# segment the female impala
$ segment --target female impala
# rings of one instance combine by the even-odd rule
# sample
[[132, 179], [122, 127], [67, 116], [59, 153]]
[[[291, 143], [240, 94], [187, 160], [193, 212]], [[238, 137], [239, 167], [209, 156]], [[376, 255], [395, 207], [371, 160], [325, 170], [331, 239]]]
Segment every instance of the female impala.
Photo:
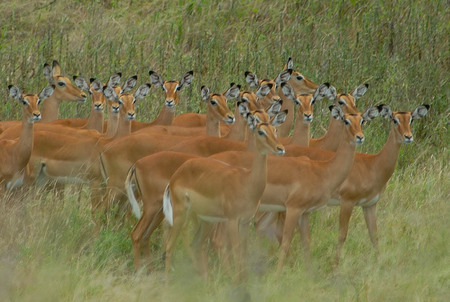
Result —
[[41, 120], [41, 115], [38, 105], [44, 100], [49, 98], [54, 91], [54, 86], [49, 86], [45, 88], [38, 94], [22, 94], [19, 88], [15, 86], [9, 86], [10, 96], [18, 101], [22, 106], [22, 125], [20, 137], [18, 140], [0, 140], [0, 192], [4, 190], [5, 186], [8, 189], [15, 185], [11, 181], [23, 172], [30, 158], [33, 147], [33, 128], [34, 122]]
[[178, 81], [164, 81], [162, 77], [158, 74], [152, 70], [149, 71], [150, 80], [151, 84], [157, 87], [161, 87], [165, 94], [165, 105], [161, 110], [161, 111], [154, 121], [150, 122], [140, 122], [134, 121], [132, 124], [132, 132], [136, 131], [143, 128], [150, 127], [156, 125], [171, 125], [175, 115], [175, 109], [179, 102], [179, 93], [181, 89], [190, 85], [192, 81], [193, 77], [193, 71], [189, 71]]
[[377, 228], [376, 221], [376, 206], [378, 201], [395, 169], [396, 162], [398, 158], [401, 144], [409, 144], [413, 142], [413, 136], [411, 130], [411, 123], [415, 120], [422, 118], [426, 115], [430, 107], [429, 105], [424, 105], [418, 106], [413, 112], [392, 112], [389, 106], [385, 105], [379, 105], [380, 115], [391, 121], [392, 125], [389, 136], [382, 150], [376, 154], [361, 154], [355, 158], [355, 161], [351, 172], [340, 188], [338, 194], [330, 201], [329, 205], [340, 205], [339, 230], [338, 246], [336, 256], [336, 262], [339, 262], [341, 251], [348, 232], [348, 226], [352, 211], [355, 206], [362, 206], [366, 223], [371, 241], [375, 249], [378, 250]]
[[[257, 151], [253, 161], [251, 169], [230, 166], [221, 162], [204, 158], [192, 159], [183, 164], [172, 177], [164, 195], [164, 213], [167, 220], [172, 227], [165, 246], [166, 256], [166, 275], [171, 267], [171, 261], [174, 245], [185, 219], [188, 208], [192, 210], [202, 221], [211, 222], [222, 222], [226, 225], [227, 233], [233, 245], [233, 254], [239, 273], [241, 268], [239, 256], [241, 247], [239, 227], [244, 229], [255, 213], [266, 182], [266, 163], [267, 153], [272, 153], [280, 155], [284, 154], [284, 147], [277, 142], [274, 127], [266, 123], [257, 123], [254, 118], [250, 124], [252, 129], [256, 132], [256, 141]], [[241, 230], [242, 234], [246, 232]]]

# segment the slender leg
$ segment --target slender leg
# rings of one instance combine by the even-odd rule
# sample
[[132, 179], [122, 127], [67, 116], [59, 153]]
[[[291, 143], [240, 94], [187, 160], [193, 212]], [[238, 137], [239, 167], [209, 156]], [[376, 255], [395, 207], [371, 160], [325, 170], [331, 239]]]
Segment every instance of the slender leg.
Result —
[[148, 264], [148, 269], [152, 270], [151, 260], [150, 245], [149, 241], [153, 233], [161, 224], [164, 219], [164, 215], [161, 207], [158, 212], [153, 217], [149, 226], [145, 232], [143, 237], [142, 239], [141, 246], [142, 256]]
[[349, 221], [353, 211], [354, 205], [352, 202], [347, 200], [341, 199], [340, 213], [339, 220], [339, 227], [338, 244], [335, 262], [339, 264], [342, 247], [346, 239], [348, 231]]
[[303, 251], [304, 255], [305, 267], [310, 267], [310, 222], [309, 224], [310, 213], [304, 213], [301, 217], [299, 223], [299, 228], [301, 239]]
[[298, 219], [303, 212], [303, 210], [299, 209], [289, 208], [288, 206], [286, 213], [286, 218], [283, 231], [282, 241], [280, 249], [278, 265], [277, 269], [277, 273], [281, 273], [287, 254], [288, 253]]
[[376, 204], [373, 205], [369, 207], [363, 207], [363, 211], [370, 238], [374, 248], [378, 253], [378, 242], [377, 233], [376, 212]]
[[242, 275], [240, 261], [240, 249], [239, 226], [239, 222], [236, 220], [231, 220], [225, 223], [226, 225], [228, 236], [230, 240], [233, 257], [233, 261], [235, 264], [235, 270], [237, 273], [238, 280], [241, 280]]

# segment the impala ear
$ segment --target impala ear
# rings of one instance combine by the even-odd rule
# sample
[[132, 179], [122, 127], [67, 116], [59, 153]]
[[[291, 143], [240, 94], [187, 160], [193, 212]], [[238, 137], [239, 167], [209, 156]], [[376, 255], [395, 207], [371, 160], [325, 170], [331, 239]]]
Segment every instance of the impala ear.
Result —
[[240, 88], [241, 86], [231, 82], [230, 87], [224, 94], [227, 100], [235, 98], [238, 98], [240, 93]]
[[287, 83], [282, 83], [281, 86], [282, 93], [288, 98], [292, 100], [295, 104], [299, 105], [301, 104], [299, 100], [297, 98], [293, 89], [291, 85]]
[[378, 105], [377, 107], [379, 111], [380, 116], [390, 120], [393, 119], [393, 113], [390, 107], [390, 106], [382, 104], [383, 105]]
[[266, 111], [269, 116], [274, 116], [280, 112], [282, 107], [282, 104], [278, 102], [273, 102]]
[[104, 86], [106, 87], [103, 87], [103, 93], [108, 100], [113, 100], [111, 101], [119, 102], [119, 100], [118, 96], [113, 88], [108, 86]]
[[262, 98], [268, 95], [270, 92], [273, 86], [274, 85], [270, 83], [260, 86], [259, 88], [255, 93], [258, 98]]
[[430, 105], [426, 104], [422, 104], [424, 105], [419, 106], [413, 111], [412, 115], [412, 119], [415, 120], [419, 119], [427, 115], [428, 112], [430, 108]]
[[76, 86], [82, 90], [90, 93], [90, 87], [88, 83], [84, 77], [76, 76], [74, 76], [73, 79], [75, 83]]
[[21, 100], [23, 98], [20, 90], [17, 86], [9, 85], [8, 87], [10, 95], [10, 97], [15, 98], [13, 99]]
[[141, 85], [136, 91], [133, 96], [136, 100], [140, 99], [138, 100], [142, 99], [149, 93], [151, 85], [150, 83], [146, 83], [146, 84]]
[[205, 102], [209, 100], [210, 96], [210, 91], [208, 87], [204, 86], [202, 86], [201, 89], [201, 96], [202, 98]]
[[182, 77], [180, 81], [179, 88], [176, 90], [179, 90], [185, 86], [190, 86], [193, 79], [193, 70], [189, 71]]
[[120, 92], [120, 94], [124, 94], [122, 93], [129, 91], [135, 87], [137, 83], [137, 75], [134, 75], [127, 79], [123, 86]]
[[367, 92], [369, 86], [370, 85], [366, 83], [364, 84], [359, 86], [353, 91], [352, 96], [356, 99], [360, 98], [361, 97]]
[[162, 77], [158, 74], [152, 70], [149, 71], [150, 80], [151, 84], [157, 86], [163, 87], [164, 82], [163, 81]]
[[324, 83], [319, 86], [314, 93], [313, 98], [315, 100], [320, 100], [325, 97], [328, 97], [329, 92], [330, 88], [331, 85], [327, 82], [328, 83]]
[[285, 69], [293, 69], [293, 61], [291, 57], [289, 57], [286, 64]]
[[[91, 85], [92, 89], [96, 91], [97, 92], [101, 92], [103, 91], [103, 87], [101, 82], [98, 80], [93, 80], [91, 83]], [[107, 85], [107, 87], [109, 87], [113, 88], [113, 86]]]
[[332, 117], [338, 120], [344, 120], [344, 114], [342, 108], [338, 106], [330, 106], [329, 108], [331, 112]]
[[257, 127], [258, 119], [253, 114], [249, 113], [248, 115], [247, 113], [247, 121], [249, 128], [249, 129], [253, 131]]
[[379, 111], [378, 107], [372, 107], [368, 109], [367, 109], [365, 113], [362, 116], [363, 120], [366, 121], [370, 121], [375, 118], [379, 116]]
[[119, 85], [121, 78], [122, 75], [119, 71], [119, 73], [112, 74], [108, 81], [107, 86], [114, 88], [118, 85]]
[[237, 106], [238, 106], [239, 113], [245, 118], [250, 111], [248, 107], [248, 103], [246, 102], [238, 102]]
[[51, 85], [46, 87], [40, 92], [39, 97], [40, 100], [44, 100], [51, 96], [54, 93], [55, 87], [54, 85]]
[[293, 70], [289, 68], [289, 69], [284, 70], [279, 74], [278, 75], [275, 80], [276, 85], [278, 86], [289, 81], [291, 77]]
[[253, 73], [249, 71], [246, 71], [245, 74], [246, 81], [250, 87], [254, 88], [259, 86], [258, 78], [257, 78], [256, 74]]
[[285, 122], [285, 121], [287, 117], [288, 110], [286, 108], [285, 110], [278, 113], [271, 119], [271, 123], [274, 127], [278, 127]]
[[56, 76], [60, 76], [61, 74], [60, 66], [58, 62], [59, 61], [54, 60], [52, 63], [52, 73], [53, 77]]
[[54, 82], [53, 74], [52, 69], [52, 67], [46, 63], [44, 64], [43, 73], [44, 75], [47, 80], [50, 84], [53, 84]]

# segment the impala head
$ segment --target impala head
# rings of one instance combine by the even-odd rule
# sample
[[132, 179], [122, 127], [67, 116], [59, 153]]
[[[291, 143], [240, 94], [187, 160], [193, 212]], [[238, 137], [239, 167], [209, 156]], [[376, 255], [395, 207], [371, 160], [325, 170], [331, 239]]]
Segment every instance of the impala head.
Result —
[[298, 117], [296, 118], [302, 119], [303, 123], [309, 124], [308, 123], [312, 122], [313, 118], [313, 105], [317, 100], [321, 100], [324, 97], [328, 96], [330, 88], [334, 88], [328, 83], [321, 84], [316, 90], [313, 94], [295, 94], [294, 90], [289, 83], [284, 83], [280, 85], [282, 90], [286, 97], [292, 100], [295, 104], [299, 106], [298, 111]]
[[379, 115], [379, 109], [376, 107], [372, 107], [362, 114], [360, 113], [352, 114], [354, 113], [344, 113], [341, 107], [337, 106], [330, 106], [331, 113], [333, 118], [343, 121], [346, 124], [347, 132], [351, 138], [351, 142], [357, 145], [363, 145], [365, 137], [362, 131], [362, 125], [367, 122], [375, 118]]
[[423, 117], [427, 114], [430, 107], [427, 103], [423, 105], [419, 106], [412, 112], [402, 112], [400, 111], [392, 112], [391, 108], [387, 105], [382, 105], [378, 106], [381, 116], [392, 121], [395, 130], [397, 141], [400, 143], [404, 143], [408, 144], [413, 142], [413, 136], [411, 130], [411, 125], [413, 121], [419, 119]]
[[223, 93], [220, 94], [214, 93], [211, 94], [209, 88], [205, 86], [202, 86], [201, 91], [201, 95], [204, 102], [205, 102], [209, 112], [211, 113], [215, 120], [221, 121], [225, 123], [230, 124], [234, 123], [235, 119], [234, 114], [229, 110], [227, 102], [231, 99], [239, 97], [240, 93], [240, 85], [236, 85], [235, 83], [231, 83], [230, 88]]
[[39, 104], [44, 100], [51, 96], [54, 92], [55, 88], [54, 86], [48, 86], [43, 89], [39, 94], [22, 94], [19, 88], [15, 86], [10, 85], [8, 87], [11, 97], [15, 99], [21, 104], [23, 105], [23, 112], [24, 118], [26, 118], [29, 123], [33, 123], [37, 121], [41, 120], [41, 114], [39, 108]]
[[[314, 92], [318, 87], [318, 85], [313, 82], [302, 74], [296, 71], [292, 71], [291, 77], [290, 78], [288, 82], [292, 87], [296, 93], [314, 93]], [[284, 67], [284, 71], [289, 69], [293, 70], [294, 64], [293, 66], [293, 61], [290, 57]]]
[[149, 73], [151, 85], [160, 86], [165, 93], [165, 106], [174, 111], [176, 106], [179, 102], [179, 92], [182, 88], [190, 85], [192, 81], [193, 77], [193, 71], [189, 71], [178, 81], [164, 81], [161, 76], [150, 69]]
[[60, 66], [57, 61], [53, 61], [52, 66], [45, 63], [43, 72], [50, 85], [55, 85], [55, 90], [53, 95], [56, 99], [61, 100], [75, 101], [81, 103], [85, 102], [87, 95], [80, 89], [73, 84], [68, 77], [61, 75]]
[[[276, 131], [275, 127], [279, 126], [278, 122], [284, 118], [275, 117], [271, 119], [267, 113], [262, 110], [258, 110], [247, 114], [247, 121], [249, 125], [250, 130], [254, 133], [256, 140], [256, 145], [258, 150], [263, 154], [272, 153], [278, 155], [284, 155], [285, 151], [284, 146], [279, 143], [277, 138]], [[285, 115], [284, 110], [282, 114], [280, 115]]]
[[269, 79], [265, 79], [259, 80], [255, 74], [246, 70], [245, 75], [246, 81], [250, 87], [259, 88], [255, 93], [257, 94], [262, 107], [268, 107], [271, 103], [275, 102], [279, 102], [281, 99], [277, 91], [277, 87], [283, 83], [286, 83], [291, 78], [292, 69], [284, 70], [279, 74], [277, 76], [274, 80]]
[[[135, 105], [136, 101], [142, 99], [149, 93], [151, 85], [148, 83], [142, 85], [136, 90], [134, 94], [130, 94], [126, 93], [118, 96], [114, 88], [108, 87], [104, 88], [104, 93], [107, 98], [115, 102], [112, 107], [112, 112], [116, 113], [120, 112], [121, 119], [132, 120], [136, 118], [135, 109]], [[116, 102], [119, 106], [117, 108]]]
[[[369, 86], [370, 85], [366, 83], [359, 86], [350, 94], [337, 94], [335, 100], [337, 100], [338, 104], [342, 107], [345, 113], [351, 113], [355, 114], [359, 112], [359, 111], [356, 106], [356, 101], [366, 93]], [[332, 100], [332, 96], [328, 98]], [[335, 88], [333, 92], [335, 95]]]

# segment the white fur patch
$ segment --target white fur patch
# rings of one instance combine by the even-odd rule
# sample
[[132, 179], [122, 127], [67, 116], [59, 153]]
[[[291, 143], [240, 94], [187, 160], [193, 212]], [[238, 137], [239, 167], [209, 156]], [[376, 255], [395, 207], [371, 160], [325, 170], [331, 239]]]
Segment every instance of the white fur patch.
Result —
[[127, 194], [132, 210], [133, 213], [137, 219], [140, 219], [141, 218], [141, 214], [139, 205], [134, 194], [133, 187], [133, 186], [130, 180], [126, 184], [126, 190]]
[[168, 184], [167, 186], [164, 193], [163, 200], [163, 212], [165, 216], [166, 219], [171, 226], [173, 226], [173, 211], [171, 203], [169, 186]]
[[202, 215], [198, 215], [199, 218], [204, 221], [214, 223], [227, 222], [228, 220], [227, 218], [219, 217], [210, 216]]

